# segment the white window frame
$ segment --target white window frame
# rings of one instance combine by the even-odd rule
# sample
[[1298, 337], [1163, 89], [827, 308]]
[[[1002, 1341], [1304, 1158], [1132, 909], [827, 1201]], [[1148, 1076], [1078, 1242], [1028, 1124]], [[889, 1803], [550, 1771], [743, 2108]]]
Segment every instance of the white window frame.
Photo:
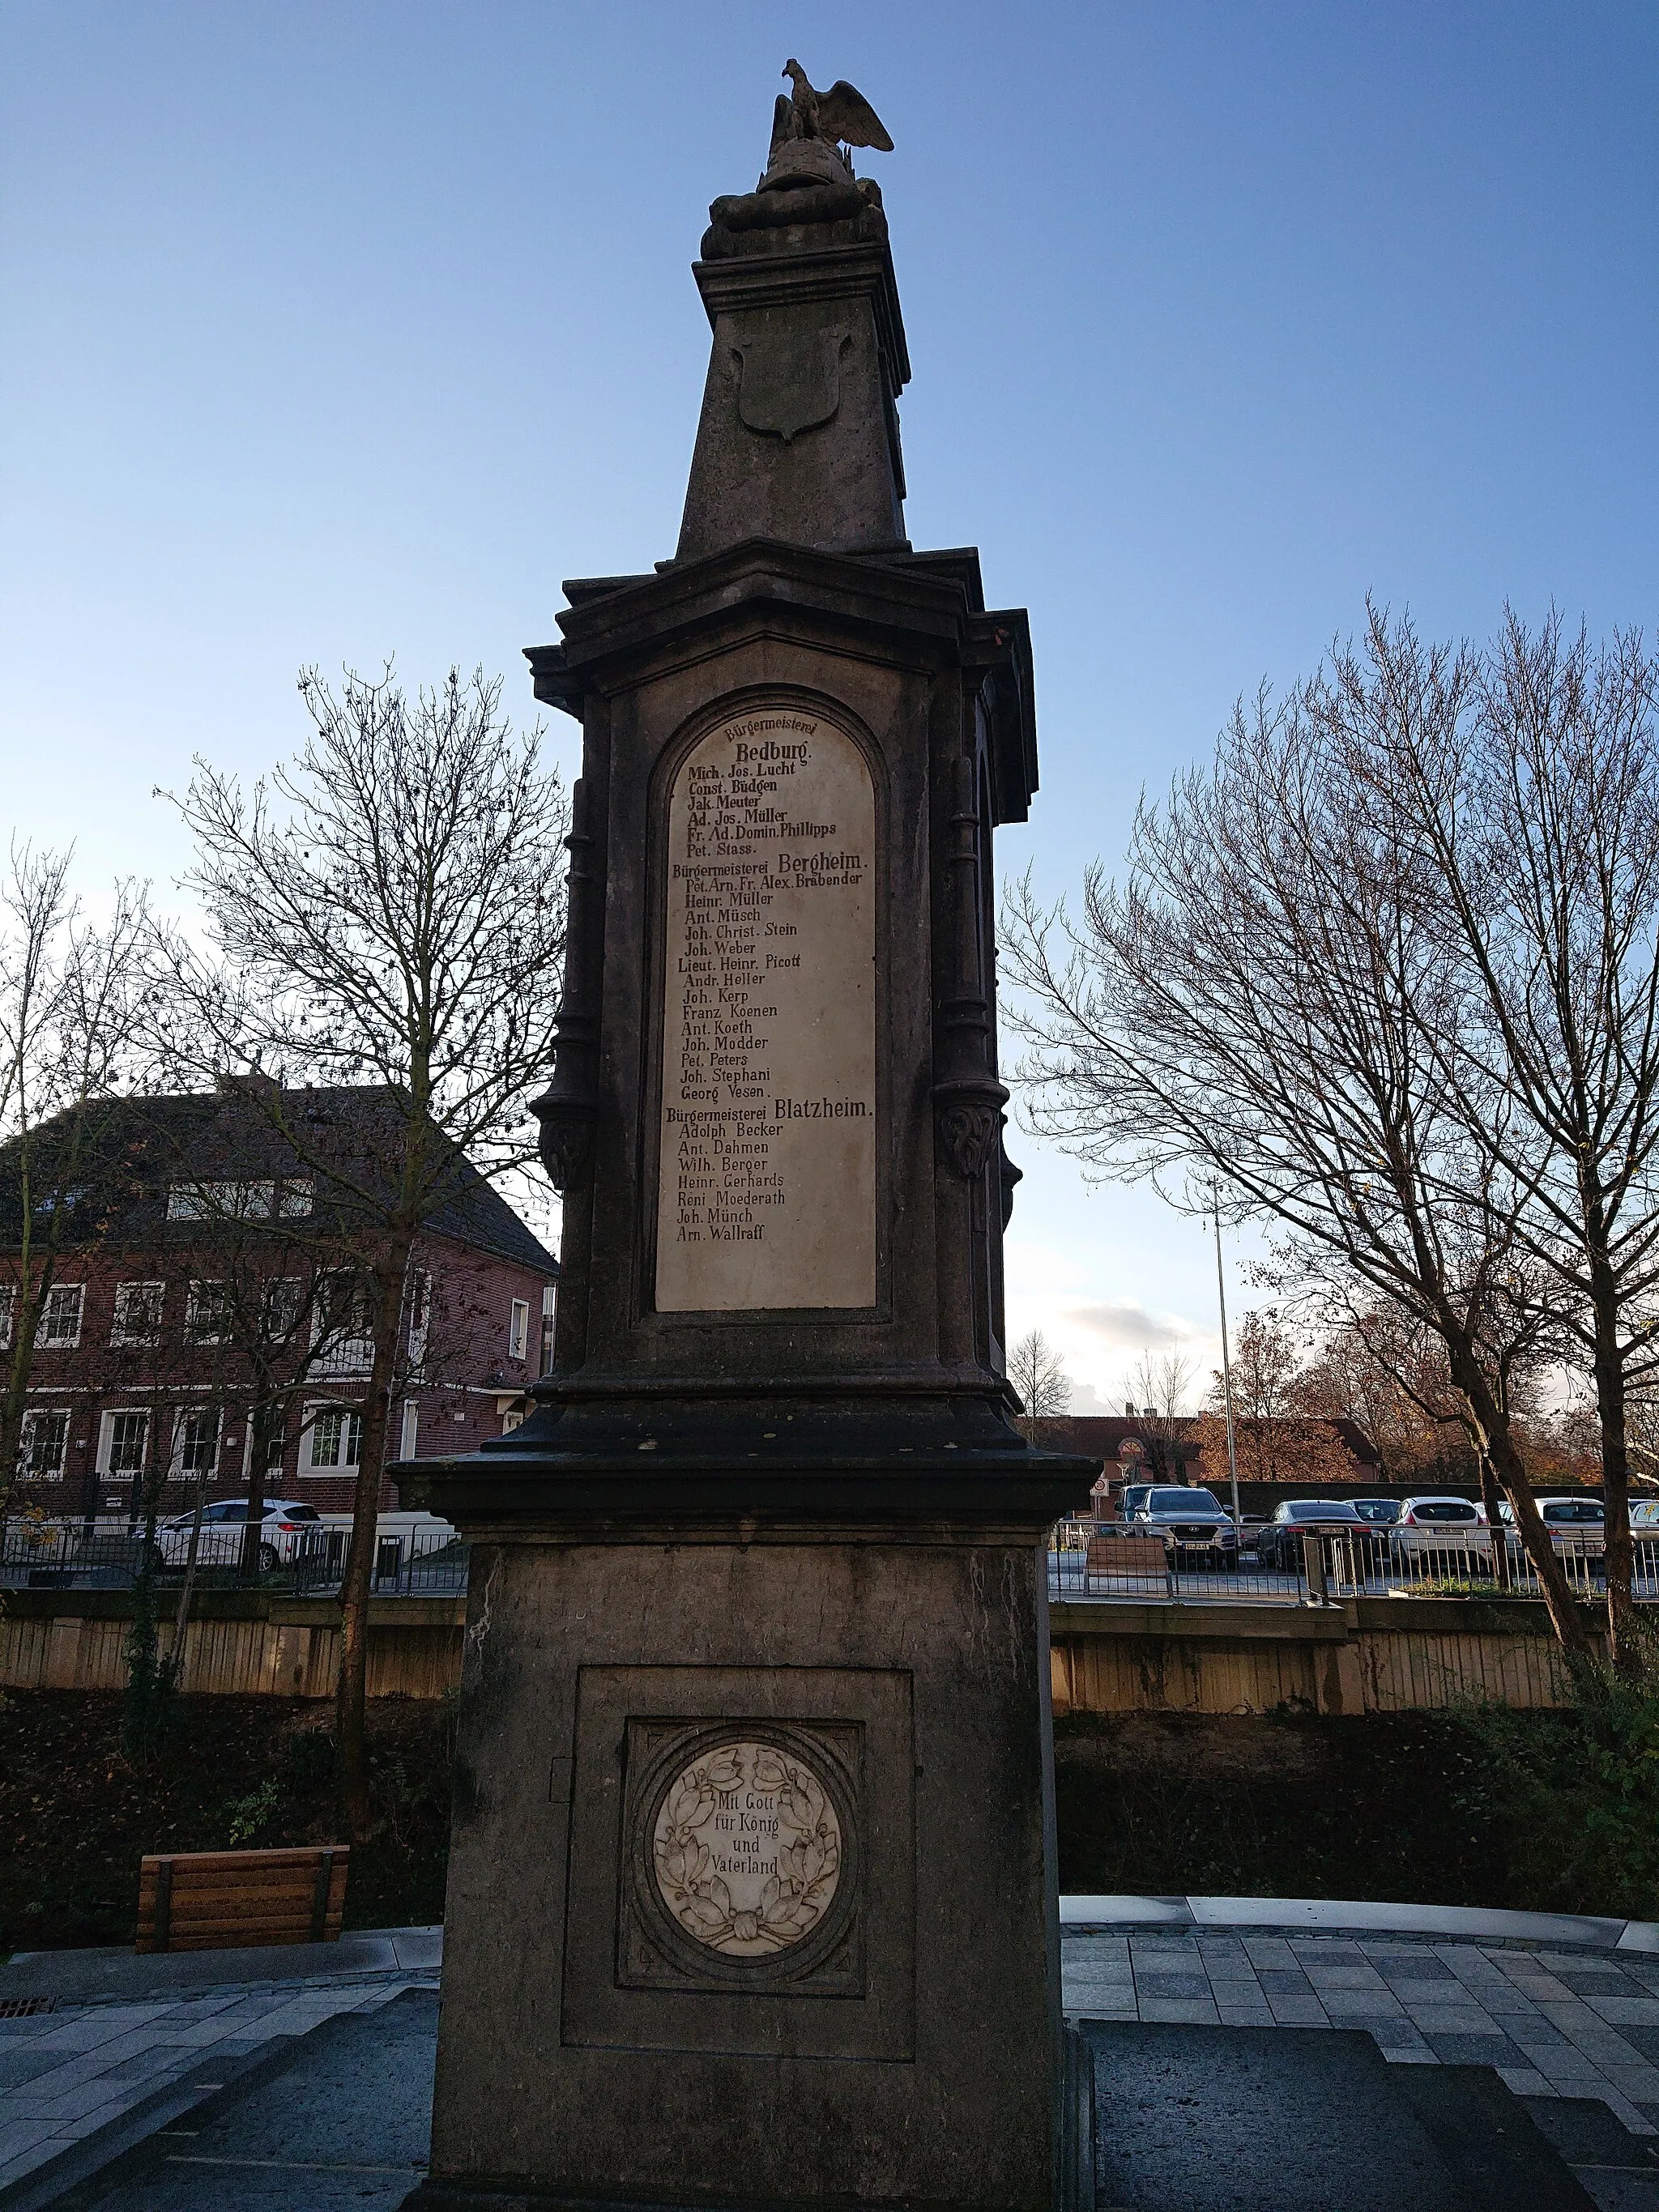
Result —
[[[372, 1370], [374, 1353], [373, 1334], [349, 1334], [346, 1324], [331, 1332], [327, 1321], [327, 1304], [333, 1285], [325, 1281], [318, 1285], [313, 1306], [313, 1340], [319, 1347], [309, 1363], [308, 1374], [314, 1378], [353, 1378], [368, 1376]], [[367, 1317], [368, 1297], [360, 1281], [355, 1286], [362, 1310], [352, 1317], [359, 1328]]]
[[216, 1334], [203, 1334], [198, 1324], [199, 1318], [200, 1294], [205, 1291], [225, 1292], [228, 1287], [224, 1279], [191, 1279], [187, 1286], [185, 1331], [185, 1342], [191, 1346], [207, 1346], [224, 1344], [229, 1340], [231, 1331], [228, 1303], [221, 1308], [218, 1317], [222, 1325]]
[[272, 1176], [177, 1183], [169, 1188], [166, 1217], [172, 1220], [261, 1220], [271, 1218], [278, 1208], [277, 1182]]
[[[321, 1401], [307, 1407], [300, 1474], [330, 1479], [354, 1479], [361, 1464], [362, 1417], [362, 1407], [335, 1401]], [[320, 1423], [332, 1416], [339, 1416], [343, 1423], [341, 1439], [343, 1450], [352, 1421], [356, 1423], [357, 1456], [319, 1464], [314, 1457]]]
[[431, 1273], [422, 1267], [410, 1271], [409, 1299], [410, 1308], [407, 1348], [410, 1367], [418, 1369], [424, 1358], [431, 1319], [433, 1282]]
[[204, 1470], [185, 1468], [184, 1432], [186, 1423], [205, 1417], [212, 1423], [210, 1455], [205, 1471], [209, 1480], [218, 1472], [224, 1424], [222, 1408], [215, 1407], [182, 1407], [174, 1413], [168, 1474], [174, 1480], [198, 1478]]
[[523, 1298], [513, 1298], [510, 1310], [508, 1357], [521, 1361], [527, 1360], [530, 1302]]
[[[272, 1276], [264, 1279], [259, 1285], [259, 1325], [262, 1340], [267, 1343], [291, 1340], [301, 1322], [305, 1308], [305, 1280], [299, 1276]], [[277, 1292], [283, 1292], [287, 1310], [275, 1316], [283, 1324], [278, 1329], [270, 1327]]]
[[[149, 1453], [150, 1437], [149, 1425], [155, 1417], [153, 1407], [116, 1407], [105, 1409], [100, 1415], [96, 1471], [101, 1481], [131, 1481], [141, 1478]], [[111, 1465], [116, 1421], [124, 1419], [137, 1419], [145, 1424], [139, 1467], [131, 1469], [115, 1469]]]
[[[35, 1407], [24, 1411], [19, 1443], [19, 1476], [24, 1481], [62, 1481], [67, 1474], [72, 1409], [56, 1407]], [[39, 1425], [50, 1422], [62, 1422], [61, 1449], [56, 1468], [42, 1470], [32, 1465], [34, 1434]]]
[[[52, 1284], [43, 1298], [37, 1316], [35, 1348], [44, 1350], [62, 1350], [79, 1348], [86, 1308], [86, 1284]], [[76, 1301], [73, 1334], [48, 1336], [45, 1332], [47, 1313], [52, 1300], [74, 1293]]]
[[403, 1407], [399, 1458], [409, 1461], [416, 1456], [418, 1426], [418, 1402], [413, 1400], [406, 1400]]
[[0, 1285], [0, 1350], [9, 1349], [12, 1346], [18, 1297], [17, 1285], [13, 1284]]
[[[110, 1341], [112, 1346], [154, 1346], [161, 1341], [165, 1308], [166, 1281], [122, 1280], [114, 1285], [112, 1317]], [[158, 1294], [155, 1328], [143, 1331], [133, 1330], [123, 1312], [125, 1297], [127, 1293], [151, 1291]]]
[[[246, 1409], [242, 1415], [245, 1431], [240, 1456], [242, 1479], [245, 1484], [252, 1474], [254, 1443], [254, 1422], [252, 1409]], [[279, 1486], [289, 1439], [286, 1419], [274, 1440], [278, 1446], [276, 1460], [263, 1470], [266, 1484]]]

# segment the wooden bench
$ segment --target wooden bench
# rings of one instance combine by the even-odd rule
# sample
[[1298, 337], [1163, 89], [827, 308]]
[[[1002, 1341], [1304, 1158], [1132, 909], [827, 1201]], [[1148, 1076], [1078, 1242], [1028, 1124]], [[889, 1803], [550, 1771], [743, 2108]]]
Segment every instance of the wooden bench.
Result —
[[136, 1953], [147, 1953], [339, 1941], [349, 1863], [349, 1848], [343, 1844], [285, 1849], [148, 1855], [142, 1858]]
[[1169, 1554], [1161, 1538], [1132, 1534], [1100, 1534], [1091, 1535], [1087, 1549], [1085, 1573], [1146, 1577], [1155, 1582], [1160, 1589], [1168, 1592], [1170, 1587]]

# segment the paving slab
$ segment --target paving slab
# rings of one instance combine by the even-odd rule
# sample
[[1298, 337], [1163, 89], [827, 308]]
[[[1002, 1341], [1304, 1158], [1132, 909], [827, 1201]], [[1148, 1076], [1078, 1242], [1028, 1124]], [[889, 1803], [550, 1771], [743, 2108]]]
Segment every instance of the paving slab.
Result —
[[1097, 2205], [1153, 2212], [1593, 2212], [1595, 2202], [1504, 2084], [1479, 2069], [1436, 2069], [1436, 2080], [1387, 2066], [1364, 2035], [1256, 2027], [1108, 2025], [1083, 2030], [1096, 2058]]
[[372, 2012], [338, 2014], [122, 2156], [56, 2204], [56, 2212], [392, 2212], [425, 2174], [438, 2013], [436, 1991], [408, 1989]]
[[[1654, 2000], [1613, 1956], [1563, 1951], [1559, 1931], [1540, 1949], [1511, 1948], [1512, 1939], [1381, 1942], [1372, 1937], [1317, 1938], [1243, 1929], [1218, 1958], [1197, 1945], [1148, 1938], [1133, 1927], [1088, 1936], [1073, 1928], [1066, 1936], [1063, 2002], [1072, 2015], [1167, 2025], [1276, 2026], [1282, 2030], [1364, 2031], [1390, 2064], [1415, 2067], [1482, 2065], [1524, 2081], [1529, 2092], [1576, 2099], [1594, 2094], [1637, 2137], [1651, 2136], [1659, 2116], [1659, 2023], [1647, 2015]], [[1091, 1943], [1112, 1948], [1109, 1975], [1096, 1978], [1090, 1953]], [[1589, 1996], [1568, 1988], [1561, 1976], [1586, 1963], [1596, 1971], [1580, 1980]]]

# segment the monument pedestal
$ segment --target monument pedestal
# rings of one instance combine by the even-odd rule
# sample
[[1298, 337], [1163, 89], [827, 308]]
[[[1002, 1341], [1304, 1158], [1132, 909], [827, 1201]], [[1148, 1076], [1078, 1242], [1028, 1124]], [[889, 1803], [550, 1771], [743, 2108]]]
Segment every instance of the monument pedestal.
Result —
[[488, 2203], [1049, 2207], [1066, 2198], [1051, 1804], [1048, 1780], [1044, 1566], [1029, 1528], [898, 1522], [882, 1510], [873, 1469], [867, 1517], [808, 1530], [757, 1505], [742, 1528], [678, 1513], [672, 1542], [556, 1527], [475, 1549], [450, 1888], [433, 2174], [414, 2201], [431, 2212]]
[[1024, 815], [1036, 772], [1028, 629], [1019, 610], [987, 611], [973, 551], [918, 555], [902, 537], [896, 398], [908, 371], [879, 194], [852, 180], [717, 202], [696, 274], [715, 336], [678, 557], [650, 574], [569, 583], [562, 644], [532, 652], [538, 695], [583, 719], [557, 1066], [541, 1113], [544, 1159], [566, 1201], [556, 1364], [529, 1422], [467, 1460], [405, 1463], [403, 1496], [447, 1515], [473, 1540], [431, 2174], [413, 2199], [427, 2212], [495, 2205], [945, 2208], [1053, 2212], [1081, 2187], [1060, 2014], [1048, 1729], [1045, 1544], [1053, 1521], [1083, 1506], [1097, 1464], [1036, 1450], [1017, 1431], [1004, 1370], [1000, 1241], [1012, 1193], [994, 1037], [993, 828]]

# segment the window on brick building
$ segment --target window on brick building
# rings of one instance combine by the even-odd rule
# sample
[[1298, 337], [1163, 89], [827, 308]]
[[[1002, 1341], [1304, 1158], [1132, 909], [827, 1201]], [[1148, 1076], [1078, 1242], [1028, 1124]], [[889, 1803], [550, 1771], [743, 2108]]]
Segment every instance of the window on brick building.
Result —
[[84, 1301], [84, 1285], [55, 1285], [48, 1290], [40, 1312], [36, 1333], [36, 1344], [46, 1348], [74, 1348], [79, 1343]]
[[174, 1430], [173, 1472], [180, 1476], [192, 1477], [212, 1472], [217, 1462], [220, 1417], [217, 1409], [186, 1409], [178, 1415]]
[[410, 1279], [409, 1307], [408, 1352], [411, 1367], [418, 1368], [424, 1356], [430, 1319], [431, 1300], [431, 1275], [427, 1270], [417, 1269], [412, 1272]]
[[202, 1280], [190, 1283], [186, 1313], [185, 1333], [187, 1341], [199, 1346], [226, 1341], [231, 1334], [232, 1315], [229, 1285], [223, 1282]]
[[310, 1470], [319, 1473], [354, 1471], [362, 1458], [362, 1413], [353, 1409], [318, 1407], [312, 1411], [307, 1443], [307, 1463]]
[[555, 1285], [549, 1284], [543, 1288], [542, 1302], [540, 1373], [544, 1376], [550, 1374], [553, 1366], [556, 1291]]
[[17, 1298], [15, 1285], [0, 1285], [0, 1349], [9, 1349], [13, 1340]]
[[67, 1410], [31, 1410], [23, 1415], [20, 1455], [21, 1472], [28, 1479], [38, 1480], [59, 1480], [64, 1475], [70, 1414]]
[[149, 1415], [147, 1410], [112, 1410], [103, 1414], [100, 1472], [112, 1479], [135, 1479], [143, 1473], [148, 1443]]
[[263, 1335], [269, 1341], [282, 1342], [292, 1337], [301, 1318], [304, 1300], [304, 1282], [299, 1278], [272, 1278], [262, 1286], [260, 1299], [260, 1324]]
[[374, 1350], [369, 1286], [361, 1277], [343, 1270], [326, 1278], [319, 1287], [316, 1301], [316, 1334], [319, 1349], [312, 1362], [311, 1371], [317, 1376], [346, 1376], [367, 1374], [372, 1366]]
[[151, 1345], [159, 1341], [161, 1332], [166, 1284], [160, 1282], [123, 1282], [116, 1285], [111, 1341], [114, 1345]]
[[509, 1330], [509, 1357], [523, 1360], [526, 1355], [530, 1307], [527, 1301], [515, 1298], [511, 1304]]

